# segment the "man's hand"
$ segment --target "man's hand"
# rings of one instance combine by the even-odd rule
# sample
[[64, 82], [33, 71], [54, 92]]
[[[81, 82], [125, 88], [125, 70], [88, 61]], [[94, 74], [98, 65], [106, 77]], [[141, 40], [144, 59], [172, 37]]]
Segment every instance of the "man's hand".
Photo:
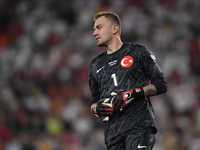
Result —
[[125, 91], [121, 91], [113, 92], [112, 91], [111, 96], [113, 96], [112, 101], [113, 105], [114, 103], [115, 110], [119, 110], [122, 111], [125, 106], [126, 106], [135, 99], [142, 98], [144, 97], [144, 92], [142, 88], [138, 88], [134, 89], [133, 91], [133, 89]]
[[113, 114], [114, 108], [112, 102], [113, 101], [109, 99], [111, 98], [107, 98], [99, 100], [95, 105], [94, 103], [91, 107], [91, 110], [95, 115], [96, 116], [102, 120], [104, 121], [108, 121], [109, 120], [109, 116]]

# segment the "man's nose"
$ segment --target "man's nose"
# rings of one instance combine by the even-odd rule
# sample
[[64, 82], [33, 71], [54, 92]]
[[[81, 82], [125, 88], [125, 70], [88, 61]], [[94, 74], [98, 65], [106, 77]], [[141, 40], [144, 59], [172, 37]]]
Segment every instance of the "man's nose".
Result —
[[96, 36], [97, 34], [95, 29], [93, 32], [93, 36]]

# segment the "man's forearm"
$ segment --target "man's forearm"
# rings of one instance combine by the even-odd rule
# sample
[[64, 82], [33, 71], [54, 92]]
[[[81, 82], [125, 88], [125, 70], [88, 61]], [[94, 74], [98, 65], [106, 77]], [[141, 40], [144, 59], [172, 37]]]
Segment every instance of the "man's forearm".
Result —
[[147, 97], [153, 96], [157, 95], [157, 90], [155, 86], [151, 84], [148, 85], [144, 87], [143, 88], [144, 92], [144, 96]]

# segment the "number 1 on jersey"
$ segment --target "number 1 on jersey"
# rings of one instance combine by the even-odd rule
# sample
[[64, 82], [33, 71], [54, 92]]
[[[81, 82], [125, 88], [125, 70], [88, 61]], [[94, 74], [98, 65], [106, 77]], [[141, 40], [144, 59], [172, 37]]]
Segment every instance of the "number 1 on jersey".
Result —
[[115, 73], [111, 75], [111, 79], [112, 77], [114, 81], [114, 85], [117, 86], [118, 86], [117, 81], [116, 74]]

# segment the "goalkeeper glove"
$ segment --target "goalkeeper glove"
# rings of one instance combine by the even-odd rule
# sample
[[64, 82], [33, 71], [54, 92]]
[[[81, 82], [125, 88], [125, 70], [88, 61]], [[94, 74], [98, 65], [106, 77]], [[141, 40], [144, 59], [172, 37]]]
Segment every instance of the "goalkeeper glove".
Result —
[[113, 92], [112, 91], [111, 96], [113, 96], [112, 101], [113, 104], [114, 102], [114, 106], [116, 110], [118, 110], [122, 111], [124, 107], [128, 105], [133, 99], [137, 99], [145, 97], [144, 96], [144, 92], [143, 88], [138, 88], [134, 89], [133, 91], [133, 89], [125, 91], [121, 91]]
[[112, 102], [113, 101], [109, 99], [111, 98], [107, 98], [99, 100], [95, 105], [94, 103], [91, 107], [91, 110], [95, 115], [96, 116], [102, 120], [104, 121], [108, 121], [109, 120], [109, 116], [113, 114], [114, 108]]

